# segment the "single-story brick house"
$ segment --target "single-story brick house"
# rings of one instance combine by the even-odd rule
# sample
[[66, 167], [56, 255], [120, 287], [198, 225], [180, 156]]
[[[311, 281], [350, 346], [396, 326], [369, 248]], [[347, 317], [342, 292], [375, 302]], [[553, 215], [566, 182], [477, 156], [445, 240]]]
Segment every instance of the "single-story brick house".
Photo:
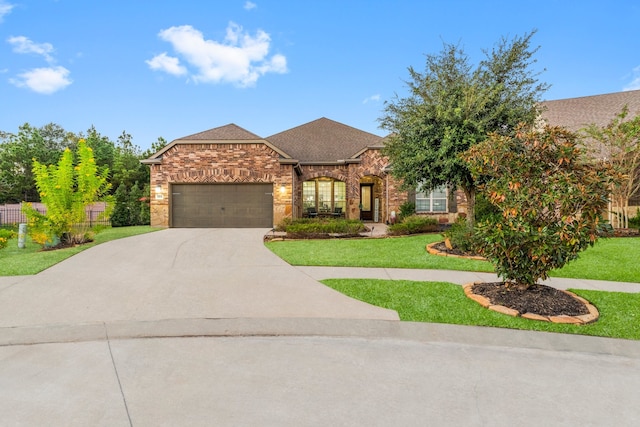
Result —
[[[151, 225], [168, 227], [271, 227], [288, 217], [296, 218], [311, 215], [339, 216], [373, 221], [388, 222], [398, 213], [401, 205], [408, 201], [415, 203], [417, 213], [436, 217], [441, 222], [453, 222], [459, 213], [466, 213], [466, 202], [463, 192], [441, 188], [426, 194], [414, 191], [401, 191], [399, 182], [389, 174], [389, 160], [381, 154], [385, 138], [324, 118], [316, 120], [265, 138], [261, 137], [233, 124], [212, 129], [174, 140], [153, 156], [142, 161], [151, 167]], [[543, 102], [542, 120], [576, 132], [592, 122], [604, 126], [627, 104], [632, 116], [640, 113], [640, 90]], [[640, 197], [636, 196], [630, 203], [640, 205]]]
[[425, 194], [400, 190], [398, 181], [389, 174], [389, 161], [380, 153], [385, 138], [324, 118], [316, 120], [265, 138], [256, 135], [234, 124], [219, 127], [174, 140], [157, 153], [142, 162], [151, 167], [151, 224], [155, 226], [176, 227], [272, 227], [287, 217], [297, 218], [309, 215], [336, 216], [383, 222], [391, 220], [402, 204], [410, 200], [416, 203], [418, 212], [435, 216], [441, 223], [454, 221], [461, 204], [461, 194], [444, 189]]

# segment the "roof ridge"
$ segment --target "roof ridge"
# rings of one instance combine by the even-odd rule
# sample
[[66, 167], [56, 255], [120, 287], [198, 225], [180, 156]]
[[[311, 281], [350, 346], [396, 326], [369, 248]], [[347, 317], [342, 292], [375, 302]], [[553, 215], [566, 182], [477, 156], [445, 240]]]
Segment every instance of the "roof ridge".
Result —
[[240, 140], [252, 140], [256, 139], [261, 140], [264, 138], [239, 126], [234, 123], [229, 123], [229, 124], [213, 128], [193, 134], [182, 137], [176, 139], [176, 141], [181, 140], [216, 139], [207, 137], [217, 134], [224, 134], [228, 137], [225, 139]]
[[572, 100], [578, 100], [588, 98], [593, 98], [616, 95], [620, 96], [624, 94], [633, 94], [633, 92], [640, 92], [640, 89], [631, 90], [615, 92], [606, 93], [591, 95], [586, 95], [575, 97], [564, 98], [549, 100], [545, 100], [540, 103], [543, 103]]

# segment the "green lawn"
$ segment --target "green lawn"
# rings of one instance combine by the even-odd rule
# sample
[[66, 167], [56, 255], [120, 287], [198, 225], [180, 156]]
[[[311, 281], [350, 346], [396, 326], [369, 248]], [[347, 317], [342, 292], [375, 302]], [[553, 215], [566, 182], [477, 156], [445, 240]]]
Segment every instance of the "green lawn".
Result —
[[427, 244], [443, 240], [441, 234], [426, 234], [424, 235], [376, 239], [337, 239], [315, 240], [289, 240], [268, 242], [267, 247], [290, 264], [295, 265], [399, 268], [440, 269], [493, 272], [493, 268], [488, 262], [457, 258], [429, 255], [425, 249]]
[[65, 249], [46, 251], [42, 251], [41, 246], [33, 242], [28, 238], [24, 249], [18, 249], [17, 238], [10, 240], [8, 246], [0, 251], [0, 276], [29, 275], [38, 273], [71, 256], [98, 244], [117, 239], [155, 231], [160, 229], [147, 226], [137, 226], [135, 227], [128, 227], [108, 228], [96, 234], [94, 242]]
[[[493, 266], [488, 262], [432, 255], [426, 252], [425, 247], [428, 243], [442, 240], [441, 234], [428, 234], [415, 236], [379, 239], [346, 239], [275, 241], [267, 243], [267, 247], [290, 264], [295, 265], [400, 268], [434, 269], [490, 272], [494, 271]], [[595, 246], [581, 253], [580, 258], [568, 264], [560, 270], [552, 271], [550, 275], [556, 277], [592, 279], [628, 282], [640, 282], [640, 238], [607, 238], [598, 240]]]
[[452, 283], [399, 281], [360, 279], [329, 279], [322, 282], [328, 286], [344, 294], [377, 306], [396, 310], [403, 321], [409, 321], [498, 327], [518, 329], [588, 335], [617, 338], [640, 340], [640, 308], [640, 293], [631, 294], [627, 293], [579, 290], [571, 291], [588, 300], [598, 308], [600, 315], [599, 321], [586, 325], [576, 325], [558, 324], [513, 317], [488, 310], [466, 297], [461, 287]]

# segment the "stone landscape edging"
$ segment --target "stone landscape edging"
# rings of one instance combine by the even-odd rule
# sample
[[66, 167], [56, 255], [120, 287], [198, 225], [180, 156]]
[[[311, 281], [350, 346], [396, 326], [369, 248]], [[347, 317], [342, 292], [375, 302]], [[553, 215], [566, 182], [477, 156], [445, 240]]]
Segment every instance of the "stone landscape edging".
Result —
[[450, 257], [457, 258], [462, 258], [474, 260], [487, 261], [487, 259], [483, 257], [474, 255], [461, 255], [451, 254], [437, 250], [435, 246], [443, 242], [439, 242], [435, 242], [431, 243], [426, 246], [426, 251], [431, 254], [434, 255]]
[[516, 310], [500, 305], [493, 305], [490, 300], [483, 296], [473, 293], [473, 286], [482, 282], [474, 282], [463, 285], [464, 292], [467, 297], [475, 301], [485, 308], [497, 312], [515, 317], [521, 317], [526, 319], [544, 321], [560, 324], [574, 324], [581, 325], [595, 322], [599, 317], [599, 310], [585, 299], [567, 290], [559, 290], [576, 299], [585, 305], [589, 312], [588, 314], [576, 316], [563, 315], [557, 316], [544, 316], [532, 313], [521, 313]]

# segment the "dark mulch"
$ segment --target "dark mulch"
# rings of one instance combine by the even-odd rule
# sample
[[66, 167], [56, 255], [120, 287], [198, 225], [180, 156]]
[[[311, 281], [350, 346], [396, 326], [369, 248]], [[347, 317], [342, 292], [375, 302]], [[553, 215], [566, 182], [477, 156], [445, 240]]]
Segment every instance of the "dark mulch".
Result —
[[[494, 305], [501, 305], [516, 310], [521, 314], [530, 313], [545, 316], [558, 316], [562, 315], [575, 316], [590, 314], [584, 303], [566, 293], [549, 286], [537, 284], [532, 286], [525, 290], [513, 286], [507, 287], [505, 282], [495, 282], [474, 284], [472, 289], [474, 294], [484, 296]], [[476, 255], [472, 253], [466, 253], [455, 248], [451, 249], [447, 248], [445, 244], [442, 242], [434, 246], [435, 249], [445, 253], [464, 256]]]
[[451, 255], [466, 256], [474, 256], [478, 254], [463, 251], [455, 247], [451, 249], [447, 248], [447, 247], [444, 242], [440, 242], [434, 245], [432, 247], [440, 252], [446, 253]]
[[95, 240], [88, 240], [81, 243], [75, 242], [61, 242], [55, 245], [45, 246], [40, 250], [42, 251], [51, 251], [68, 248], [79, 246], [86, 244], [91, 243]]
[[561, 315], [574, 316], [584, 315], [590, 313], [584, 303], [566, 293], [551, 287], [544, 285], [537, 284], [532, 286], [525, 290], [517, 289], [515, 286], [507, 287], [504, 282], [494, 282], [492, 283], [475, 283], [472, 289], [474, 294], [480, 295], [486, 297], [493, 305], [501, 305], [516, 310], [521, 314], [528, 313], [537, 314], [543, 316], [557, 316]]

